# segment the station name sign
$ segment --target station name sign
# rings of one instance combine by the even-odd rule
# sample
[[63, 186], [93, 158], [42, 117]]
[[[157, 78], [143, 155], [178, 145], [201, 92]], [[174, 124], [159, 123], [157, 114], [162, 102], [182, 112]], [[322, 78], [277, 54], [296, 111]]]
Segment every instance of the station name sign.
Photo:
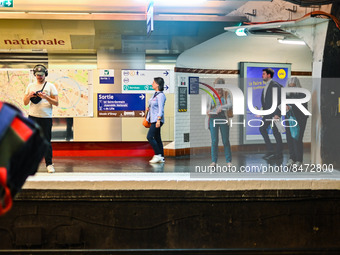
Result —
[[59, 40], [55, 38], [47, 40], [45, 39], [41, 39], [33, 40], [26, 38], [24, 39], [4, 39], [3, 41], [5, 45], [65, 45], [65, 41], [63, 40]]
[[40, 31], [32, 31], [31, 33], [27, 32], [20, 34], [14, 32], [10, 33], [7, 31], [3, 33], [0, 39], [0, 47], [3, 49], [46, 49], [53, 50], [51, 49], [60, 50], [64, 50], [71, 49], [71, 39], [69, 34], [56, 34], [49, 33], [41, 34]]

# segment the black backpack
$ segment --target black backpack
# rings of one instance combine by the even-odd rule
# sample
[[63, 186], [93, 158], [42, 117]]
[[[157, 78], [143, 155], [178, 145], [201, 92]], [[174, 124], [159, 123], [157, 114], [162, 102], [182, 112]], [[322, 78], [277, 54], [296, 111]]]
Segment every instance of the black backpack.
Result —
[[47, 143], [38, 125], [31, 120], [24, 117], [21, 111], [14, 106], [9, 104], [0, 102], [0, 215], [4, 214], [11, 208], [13, 198], [20, 190], [29, 175], [34, 175], [37, 171], [44, 154], [47, 147]]

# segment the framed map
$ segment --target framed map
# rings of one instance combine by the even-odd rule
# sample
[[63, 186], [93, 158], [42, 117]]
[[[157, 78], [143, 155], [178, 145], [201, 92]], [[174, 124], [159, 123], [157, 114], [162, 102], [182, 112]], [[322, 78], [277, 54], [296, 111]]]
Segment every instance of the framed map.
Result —
[[[49, 73], [46, 80], [54, 84], [58, 90], [59, 106], [53, 108], [53, 117], [84, 117], [93, 116], [93, 97], [92, 70], [60, 69], [49, 69]], [[0, 100], [6, 102], [10, 103], [16, 106], [27, 114], [28, 114], [29, 106], [23, 106], [23, 99], [26, 88], [29, 83], [35, 81], [31, 70], [25, 69], [0, 69]]]

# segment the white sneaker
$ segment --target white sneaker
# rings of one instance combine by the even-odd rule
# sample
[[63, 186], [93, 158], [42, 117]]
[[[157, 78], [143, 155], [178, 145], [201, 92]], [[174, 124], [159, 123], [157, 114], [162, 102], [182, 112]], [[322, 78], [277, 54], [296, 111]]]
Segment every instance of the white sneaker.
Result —
[[163, 161], [164, 163], [164, 159], [161, 158], [164, 158], [162, 156], [158, 155], [154, 155], [153, 158], [148, 162], [153, 163], [157, 163], [162, 162], [162, 159]]
[[53, 165], [48, 165], [47, 168], [47, 172], [50, 173], [54, 173], [55, 171], [55, 169]]
[[231, 168], [233, 166], [231, 162], [228, 162], [227, 165], [228, 168]]
[[165, 158], [162, 156], [160, 156], [160, 160], [159, 163], [164, 163], [165, 162]]

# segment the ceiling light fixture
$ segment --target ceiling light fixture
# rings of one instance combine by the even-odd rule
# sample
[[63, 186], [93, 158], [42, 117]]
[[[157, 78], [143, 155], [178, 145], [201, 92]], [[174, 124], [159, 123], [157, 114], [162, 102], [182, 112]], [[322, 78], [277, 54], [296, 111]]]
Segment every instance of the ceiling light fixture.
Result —
[[247, 36], [248, 34], [247, 29], [245, 28], [240, 28], [235, 31], [235, 32], [237, 36]]
[[26, 12], [18, 12], [12, 11], [14, 12], [8, 11], [3, 11], [1, 12], [0, 13], [1, 14], [23, 14]]
[[27, 12], [27, 14], [40, 14], [47, 15], [45, 14], [58, 15], [88, 15], [91, 13], [85, 12]]
[[[188, 6], [199, 5], [204, 3], [208, 1], [206, 0], [152, 0], [156, 5], [169, 6], [175, 6], [173, 7], [180, 6]], [[147, 0], [147, 2], [150, 2], [150, 0]], [[142, 1], [146, 1], [144, 0], [139, 0]]]
[[298, 45], [306, 45], [306, 43], [304, 41], [300, 40], [293, 39], [289, 39], [283, 38], [285, 39], [278, 39], [278, 42], [283, 44]]

